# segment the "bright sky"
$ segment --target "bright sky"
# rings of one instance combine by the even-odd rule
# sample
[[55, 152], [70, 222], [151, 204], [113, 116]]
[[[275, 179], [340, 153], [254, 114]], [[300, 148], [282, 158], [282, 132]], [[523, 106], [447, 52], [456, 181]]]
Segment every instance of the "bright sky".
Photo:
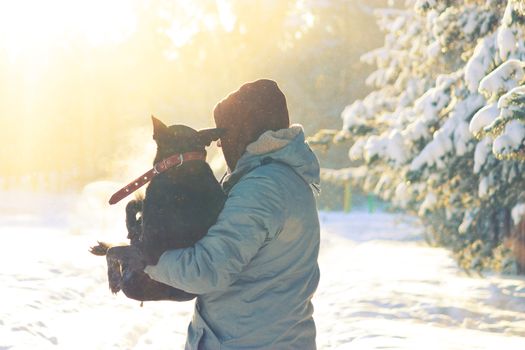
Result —
[[[227, 31], [232, 31], [236, 20], [228, 0], [172, 1], [120, 0], [0, 0], [0, 124], [4, 143], [22, 139], [22, 146], [30, 153], [43, 146], [49, 148], [48, 157], [59, 158], [64, 156], [62, 141], [75, 142], [74, 147], [82, 143], [89, 144], [89, 140], [80, 141], [78, 135], [83, 123], [91, 123], [89, 127], [98, 136], [103, 136], [103, 124], [98, 132], [92, 124], [99, 124], [110, 117], [114, 119], [126, 117], [115, 105], [129, 105], [132, 113], [142, 113], [140, 104], [151, 113], [158, 112], [157, 107], [147, 105], [151, 99], [170, 91], [163, 79], [155, 78], [157, 70], [163, 69], [158, 64], [159, 56], [171, 54], [186, 44], [201, 30], [213, 30], [220, 27]], [[168, 36], [172, 46], [171, 51], [163, 52], [170, 44], [160, 47], [155, 36], [161, 30]], [[11, 161], [19, 162], [12, 151], [0, 151]], [[152, 18], [166, 23], [156, 22], [146, 23]], [[164, 28], [155, 31], [157, 26]], [[134, 105], [126, 101], [133, 100]], [[54, 137], [50, 134], [63, 135]], [[69, 130], [73, 126], [77, 130]]]
[[0, 46], [7, 50], [10, 60], [16, 60], [23, 56], [38, 54], [44, 55], [55, 49], [65, 46], [73, 40], [79, 40], [88, 45], [94, 46], [121, 41], [135, 30], [136, 22], [136, 1], [116, 0], [92, 0], [88, 1], [76, 0], [49, 0], [45, 1], [33, 0], [18, 0], [14, 1], [2, 0], [0, 4]]
[[[178, 122], [203, 127], [211, 122], [211, 110], [216, 102], [241, 82], [258, 77], [265, 68], [251, 59], [252, 55], [262, 50], [271, 58], [279, 53], [287, 29], [300, 31], [313, 25], [314, 17], [301, 0], [297, 0], [295, 21], [287, 16], [293, 1], [265, 0], [250, 2], [238, 0], [0, 0], [0, 140], [11, 147], [0, 147], [0, 163], [8, 169], [6, 177], [35, 170], [47, 172], [71, 168], [71, 164], [80, 164], [89, 169], [93, 168], [102, 154], [110, 154], [124, 133], [134, 127], [148, 125], [150, 115], [155, 114], [168, 123], [176, 117]], [[224, 66], [236, 62], [229, 75], [224, 75]], [[291, 21], [293, 29], [285, 26]]]
[[[85, 76], [91, 77], [100, 97], [107, 93], [100, 85], [113, 84], [118, 77], [118, 69], [124, 67], [126, 63], [135, 66], [136, 76], [149, 74], [145, 68], [156, 64], [151, 59], [153, 54], [164, 55], [166, 59], [178, 58], [177, 50], [183, 47], [201, 30], [214, 30], [220, 27], [229, 33], [233, 29], [236, 21], [229, 0], [173, 0], [168, 2], [156, 0], [0, 0], [0, 72], [5, 71], [0, 82], [0, 92], [3, 88], [11, 91], [0, 98], [0, 114], [5, 118], [15, 120], [36, 120], [29, 127], [41, 129], [37, 116], [41, 119], [50, 105], [64, 99], [64, 91], [53, 90], [49, 85], [62, 88], [78, 74], [77, 80], [86, 80]], [[171, 42], [171, 48], [167, 45], [160, 47], [154, 35], [163, 32]], [[158, 22], [144, 24], [140, 33], [139, 21], [146, 21], [153, 16]], [[80, 87], [82, 91], [94, 88], [87, 80]], [[144, 28], [155, 28], [161, 21], [165, 21], [160, 29], [145, 32]], [[130, 44], [136, 49], [118, 49], [124, 44]], [[149, 41], [157, 47], [147, 52]], [[154, 82], [160, 90], [161, 82]], [[119, 67], [109, 69], [113, 64]], [[18, 102], [9, 107], [14, 100]], [[86, 73], [91, 68], [92, 73]], [[47, 101], [44, 107], [42, 101]], [[60, 113], [56, 110], [50, 113]]]
[[[73, 41], [79, 41], [88, 46], [96, 46], [121, 42], [131, 35], [135, 31], [137, 23], [137, 12], [149, 6], [147, 1], [133, 0], [17, 0], [0, 0], [0, 48], [5, 49], [11, 61], [15, 61], [23, 56], [38, 54], [45, 55], [54, 49], [66, 46]], [[216, 0], [215, 4], [218, 11], [218, 16], [204, 12], [198, 1], [188, 1], [176, 0], [172, 3], [180, 14], [180, 18], [171, 18], [172, 24], [168, 31], [169, 36], [177, 47], [183, 46], [195, 34], [200, 30], [201, 23], [209, 29], [214, 29], [219, 23], [227, 32], [232, 30], [236, 20], [228, 0]]]

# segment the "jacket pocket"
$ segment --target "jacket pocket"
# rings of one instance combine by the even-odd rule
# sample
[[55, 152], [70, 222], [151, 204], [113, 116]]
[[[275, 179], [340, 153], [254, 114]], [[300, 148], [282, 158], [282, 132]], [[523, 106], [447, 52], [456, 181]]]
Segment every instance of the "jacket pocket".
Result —
[[186, 343], [185, 350], [218, 350], [222, 348], [221, 342], [212, 329], [208, 325], [202, 317], [199, 312], [197, 308], [195, 308], [193, 318], [189, 326], [188, 330], [188, 334]]
[[195, 328], [191, 323], [188, 328], [188, 333], [186, 342], [185, 346], [185, 350], [198, 350], [203, 334], [203, 329], [201, 328]]

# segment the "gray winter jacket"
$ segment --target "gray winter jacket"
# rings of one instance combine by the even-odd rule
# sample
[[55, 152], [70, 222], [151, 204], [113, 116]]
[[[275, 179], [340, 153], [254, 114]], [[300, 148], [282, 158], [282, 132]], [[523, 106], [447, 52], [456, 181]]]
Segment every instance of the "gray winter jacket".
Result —
[[311, 299], [319, 281], [319, 271], [317, 261], [319, 246], [319, 224], [315, 201], [310, 185], [316, 188], [319, 183], [319, 166], [317, 158], [305, 142], [302, 126], [294, 125], [287, 129], [266, 132], [255, 142], [249, 145], [234, 170], [225, 181], [224, 186], [229, 195], [216, 224], [210, 228], [206, 236], [192, 247], [164, 252], [157, 266], [148, 266], [145, 270], [153, 279], [198, 295], [193, 319], [189, 327], [186, 349], [315, 349], [315, 329]]

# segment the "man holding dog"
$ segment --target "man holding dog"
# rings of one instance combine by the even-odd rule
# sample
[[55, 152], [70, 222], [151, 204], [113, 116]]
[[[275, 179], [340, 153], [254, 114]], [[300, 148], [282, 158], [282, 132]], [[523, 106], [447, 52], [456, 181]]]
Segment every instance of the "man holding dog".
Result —
[[226, 129], [220, 143], [229, 171], [222, 185], [228, 197], [216, 224], [209, 229], [207, 235], [190, 248], [171, 250], [164, 253], [156, 266], [147, 266], [144, 271], [153, 279], [194, 294], [198, 294], [194, 315], [188, 330], [186, 349], [315, 349], [315, 329], [311, 299], [319, 282], [319, 270], [317, 262], [319, 247], [319, 225], [314, 195], [319, 183], [319, 162], [305, 141], [302, 126], [290, 125], [285, 97], [274, 81], [259, 80], [245, 85], [215, 106], [214, 117], [217, 127]]

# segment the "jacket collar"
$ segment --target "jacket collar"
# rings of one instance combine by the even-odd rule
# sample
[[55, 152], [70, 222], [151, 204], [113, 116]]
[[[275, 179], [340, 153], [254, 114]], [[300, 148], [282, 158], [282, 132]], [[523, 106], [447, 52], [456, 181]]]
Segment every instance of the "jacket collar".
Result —
[[315, 187], [319, 186], [319, 164], [317, 159], [305, 141], [303, 129], [301, 125], [295, 124], [286, 129], [265, 132], [254, 142], [248, 145], [245, 151], [239, 160], [235, 169], [231, 172], [227, 173], [223, 179], [223, 188], [226, 193], [245, 175], [254, 169], [265, 164], [267, 159], [290, 166], [293, 170], [307, 182]]

